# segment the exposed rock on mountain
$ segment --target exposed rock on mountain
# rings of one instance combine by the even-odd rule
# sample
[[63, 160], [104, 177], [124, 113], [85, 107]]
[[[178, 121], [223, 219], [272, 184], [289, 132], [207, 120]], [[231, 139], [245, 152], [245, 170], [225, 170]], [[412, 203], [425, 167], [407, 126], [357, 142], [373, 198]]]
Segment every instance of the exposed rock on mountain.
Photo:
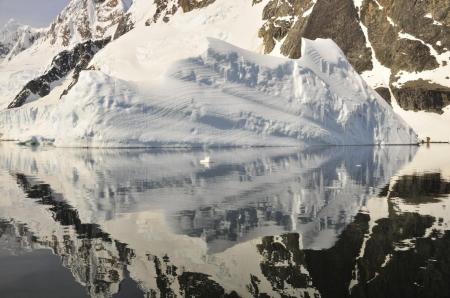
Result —
[[150, 27], [151, 23], [155, 23], [162, 19], [162, 21], [166, 23], [169, 22], [171, 16], [175, 15], [180, 8], [184, 13], [189, 12], [195, 9], [206, 7], [217, 0], [154, 0], [155, 6], [156, 6], [156, 10], [152, 17], [146, 21], [145, 25]]
[[399, 88], [392, 85], [391, 89], [398, 103], [404, 110], [423, 111], [432, 112], [442, 114], [444, 113], [443, 108], [450, 105], [450, 88], [428, 81], [420, 80], [415, 81], [409, 81]]
[[369, 47], [367, 47], [363, 32], [358, 23], [358, 14], [352, 0], [315, 1], [311, 0], [297, 1], [293, 1], [285, 0], [281, 1], [271, 0], [264, 9], [263, 18], [266, 22], [258, 34], [265, 40], [265, 53], [271, 53], [275, 46], [276, 41], [281, 43], [280, 50], [281, 53], [292, 58], [299, 58], [301, 55], [301, 38], [304, 37], [309, 39], [324, 38], [332, 38], [346, 54], [349, 60], [357, 71], [361, 72], [372, 68], [371, 58], [371, 52]]
[[46, 36], [52, 45], [61, 45], [65, 47], [90, 40], [102, 39], [114, 35], [118, 25], [124, 17], [131, 3], [129, 0], [72, 0], [51, 25]]
[[390, 89], [386, 87], [377, 87], [375, 90], [377, 93], [391, 105], [391, 96]]
[[[297, 59], [301, 54], [301, 37], [312, 38], [331, 38], [339, 45], [357, 71], [362, 73], [372, 87], [379, 88], [380, 94], [389, 102], [392, 94], [403, 111], [422, 111], [443, 114], [440, 126], [448, 122], [448, 116], [444, 109], [450, 103], [447, 99], [450, 82], [448, 75], [450, 71], [450, 2], [446, 0], [442, 1], [374, 0], [327, 0], [277, 1], [273, 0], [266, 4], [262, 18], [265, 22], [258, 35], [264, 40], [264, 52], [285, 55]], [[418, 130], [422, 129], [423, 118], [417, 118], [412, 114], [408, 114], [407, 120]], [[442, 134], [435, 132], [433, 138], [443, 138]], [[263, 1], [255, 0], [258, 4]], [[425, 130], [420, 132], [424, 136]]]
[[9, 109], [19, 107], [28, 102], [32, 101], [49, 94], [54, 84], [58, 81], [64, 78], [73, 70], [73, 78], [74, 82], [68, 87], [70, 88], [78, 79], [80, 72], [86, 68], [96, 52], [105, 46], [110, 41], [110, 37], [106, 39], [94, 41], [88, 41], [77, 45], [71, 50], [65, 50], [53, 59], [52, 63], [48, 71], [43, 75], [38, 78], [28, 82], [22, 90], [8, 106]]

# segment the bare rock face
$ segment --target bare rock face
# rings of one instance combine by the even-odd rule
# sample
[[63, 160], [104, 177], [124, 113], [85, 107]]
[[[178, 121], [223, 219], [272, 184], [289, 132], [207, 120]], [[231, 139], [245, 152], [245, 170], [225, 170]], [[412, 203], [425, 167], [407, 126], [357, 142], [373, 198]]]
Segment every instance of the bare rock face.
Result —
[[450, 1], [418, 1], [396, 0], [381, 0], [377, 2], [373, 0], [364, 0], [361, 10], [361, 20], [368, 29], [369, 39], [374, 49], [376, 57], [385, 66], [391, 69], [392, 73], [390, 83], [392, 92], [403, 109], [417, 111], [421, 110], [438, 113], [443, 113], [442, 108], [450, 104], [448, 97], [449, 88], [441, 85], [421, 80], [411, 81], [400, 87], [394, 87], [399, 71], [418, 72], [437, 69], [446, 65], [449, 61], [439, 61], [437, 55], [450, 50]]
[[5, 57], [8, 53], [10, 49], [5, 45], [4, 44], [0, 44], [0, 59]]
[[217, 0], [153, 0], [156, 6], [156, 10], [152, 18], [146, 21], [146, 26], [150, 26], [153, 23], [155, 23], [161, 20], [166, 23], [170, 21], [171, 16], [173, 16], [180, 8], [185, 13], [189, 12], [195, 9], [199, 9], [207, 6], [215, 2]]
[[216, 1], [214, 0], [179, 0], [179, 4], [183, 11], [184, 12], [189, 12], [195, 9], [197, 9], [205, 7]]
[[[385, 83], [383, 87], [377, 86], [379, 94], [390, 103], [391, 92], [396, 97], [402, 107], [408, 110], [425, 110], [431, 112], [442, 113], [442, 108], [449, 104], [447, 97], [447, 87], [427, 82], [411, 82], [401, 87], [393, 88], [402, 72], [416, 73], [445, 67], [449, 61], [445, 61], [438, 55], [450, 51], [450, 1], [372, 0], [363, 0], [358, 3], [352, 0], [269, 0], [265, 7], [262, 18], [265, 23], [259, 31], [259, 36], [263, 40], [265, 53], [272, 53], [275, 49], [285, 56], [298, 59], [301, 55], [301, 39], [331, 38], [338, 44], [356, 70], [361, 73], [372, 70], [374, 65], [373, 56], [384, 66], [391, 71], [390, 81]], [[253, 0], [253, 4], [260, 4], [262, 0]]]
[[277, 42], [281, 42], [281, 53], [292, 58], [299, 58], [301, 54], [301, 37], [312, 39], [321, 38], [330, 38], [334, 40], [345, 53], [355, 69], [361, 72], [372, 68], [371, 55], [371, 50], [366, 45], [366, 41], [362, 30], [359, 26], [358, 14], [352, 0], [316, 0], [318, 1], [306, 0], [297, 1], [291, 0], [285, 0], [279, 1], [273, 0], [268, 3], [264, 9], [263, 18], [266, 22], [259, 32], [259, 36], [263, 38], [266, 53], [271, 53]]
[[118, 25], [113, 37], [115, 39], [116, 39], [133, 29], [135, 24], [133, 22], [131, 19], [131, 14], [127, 13], [127, 14], [121, 17], [118, 23]]
[[28, 102], [46, 96], [51, 92], [52, 88], [51, 84], [67, 76], [71, 72], [73, 71], [73, 78], [76, 83], [80, 72], [86, 68], [94, 55], [110, 41], [110, 38], [103, 40], [91, 41], [91, 40], [77, 45], [71, 50], [67, 50], [60, 53], [54, 58], [48, 71], [43, 75], [27, 83], [24, 87], [8, 106], [8, 109], [19, 107]]
[[391, 98], [390, 89], [386, 87], [377, 87], [379, 88], [375, 88], [375, 90], [387, 103], [391, 105]]
[[380, 9], [377, 2], [365, 0], [361, 12], [361, 20], [367, 26], [368, 30], [369, 39], [374, 49], [377, 59], [385, 66], [392, 69], [393, 73], [403, 70], [410, 72], [427, 70], [437, 68], [438, 64], [435, 57], [431, 55], [429, 48], [418, 40], [403, 38], [399, 34], [404, 30], [400, 25], [396, 25], [390, 15], [388, 8]]
[[399, 105], [405, 110], [432, 112], [442, 114], [443, 110], [442, 109], [450, 104], [450, 88], [422, 80], [418, 80], [416, 81], [410, 81], [400, 87], [391, 86], [393, 93], [396, 98]]
[[405, 32], [413, 35], [431, 45], [440, 53], [444, 52], [445, 48], [450, 49], [450, 4], [447, 0], [437, 1], [419, 1], [397, 0], [380, 0], [379, 2], [389, 16], [397, 27]]

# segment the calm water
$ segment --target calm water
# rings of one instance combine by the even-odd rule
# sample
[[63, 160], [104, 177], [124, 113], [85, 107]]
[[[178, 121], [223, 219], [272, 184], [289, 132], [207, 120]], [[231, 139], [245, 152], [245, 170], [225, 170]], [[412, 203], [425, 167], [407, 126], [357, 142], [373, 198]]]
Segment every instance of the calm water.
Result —
[[[0, 297], [394, 297], [450, 297], [450, 154], [450, 146], [414, 147], [333, 147], [304, 150], [282, 148], [198, 151], [90, 150], [45, 148], [33, 149], [2, 143], [0, 147]], [[214, 162], [210, 164], [199, 163], [207, 154]]]

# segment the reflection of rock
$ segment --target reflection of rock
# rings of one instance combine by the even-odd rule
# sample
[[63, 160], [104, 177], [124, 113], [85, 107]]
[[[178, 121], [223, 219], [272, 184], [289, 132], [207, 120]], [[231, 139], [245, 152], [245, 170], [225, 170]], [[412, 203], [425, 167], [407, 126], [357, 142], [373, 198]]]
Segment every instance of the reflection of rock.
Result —
[[[63, 264], [71, 271], [77, 281], [83, 285], [91, 297], [110, 297], [116, 293], [120, 292], [120, 285], [129, 275], [127, 267], [131, 265], [136, 256], [134, 251], [125, 244], [112, 239], [110, 235], [106, 233], [96, 224], [85, 224], [81, 222], [77, 211], [67, 204], [62, 196], [54, 192], [48, 184], [34, 183], [32, 179], [22, 174], [15, 174], [16, 181], [26, 194], [28, 198], [36, 200], [39, 204], [50, 206], [50, 210], [56, 223], [64, 227], [69, 227], [74, 233], [66, 233], [61, 239], [54, 235], [49, 235], [43, 239], [38, 239], [22, 224], [13, 224], [0, 220], [0, 240], [5, 231], [15, 235], [9, 238], [21, 239], [19, 248], [31, 246], [35, 243], [42, 247], [49, 247], [57, 255], [61, 256]], [[240, 297], [234, 292], [226, 293], [224, 288], [204, 274], [179, 270], [177, 266], [171, 264], [170, 259], [167, 255], [160, 257], [148, 255], [149, 264], [153, 264], [156, 275], [156, 281], [157, 289], [144, 289], [150, 297]], [[144, 292], [139, 289], [140, 295], [144, 296]]]
[[[324, 148], [299, 152], [281, 149], [213, 151], [215, 164], [206, 170], [196, 162], [203, 152], [100, 151], [41, 148], [32, 151], [25, 148], [19, 153], [2, 145], [0, 157], [2, 187], [12, 192], [16, 187], [28, 196], [9, 195], [46, 212], [29, 220], [29, 228], [38, 235], [32, 242], [48, 247], [63, 258], [64, 263], [93, 296], [107, 296], [127, 288], [121, 286], [132, 280], [150, 297], [177, 295], [210, 296], [276, 296], [280, 293], [294, 298], [306, 293], [311, 297], [319, 291], [326, 291], [330, 284], [323, 270], [335, 265], [342, 269], [342, 279], [337, 278], [339, 291], [348, 286], [361, 244], [368, 215], [355, 215], [398, 168], [414, 155], [415, 147], [359, 148]], [[22, 208], [13, 208], [6, 218], [22, 217]], [[44, 225], [37, 224], [47, 219], [52, 223]]]
[[67, 233], [61, 238], [55, 235], [49, 236], [47, 240], [41, 239], [33, 240], [43, 246], [52, 248], [53, 252], [61, 257], [64, 265], [71, 270], [76, 280], [81, 283], [92, 297], [110, 297], [119, 290], [119, 285], [124, 277], [126, 265], [133, 253], [122, 244], [111, 240], [110, 236], [102, 231], [98, 225], [81, 223], [77, 211], [67, 204], [61, 196], [54, 193], [48, 184], [33, 183], [29, 178], [22, 174], [16, 174], [17, 183], [24, 191], [28, 198], [36, 200], [39, 204], [48, 205], [53, 215], [53, 219], [62, 226], [70, 227], [74, 230], [74, 234]]
[[378, 276], [366, 285], [355, 288], [352, 293], [352, 297], [369, 297], [366, 293], [370, 293], [370, 297], [449, 297], [450, 289], [448, 281], [450, 278], [450, 234], [447, 230], [443, 235], [435, 238], [421, 238], [417, 239], [413, 249], [405, 251], [395, 251], [388, 264], [380, 271]]
[[355, 218], [354, 222], [347, 226], [339, 237], [339, 239], [332, 248], [325, 250], [309, 250], [305, 251], [307, 268], [311, 275], [313, 281], [313, 285], [317, 288], [323, 297], [347, 297], [349, 287], [356, 258], [359, 254], [360, 249], [363, 242], [364, 236], [368, 228], [369, 215], [359, 214]]
[[[256, 247], [263, 258], [261, 265], [261, 270], [264, 276], [268, 279], [271, 284], [273, 289], [283, 297], [313, 297], [320, 293], [312, 285], [312, 280], [308, 272], [305, 268], [305, 257], [304, 252], [300, 250], [299, 234], [287, 234], [277, 237], [264, 237], [261, 244]], [[254, 292], [259, 292], [257, 284], [253, 284]]]
[[444, 196], [450, 194], [450, 182], [445, 181], [442, 177], [440, 173], [423, 173], [425, 174], [409, 175], [403, 175], [396, 182], [390, 194], [391, 197], [398, 197], [404, 200], [405, 204], [419, 204], [439, 202], [441, 196]]
[[[358, 214], [352, 223], [346, 227], [333, 247], [323, 250], [300, 250], [299, 234], [286, 234], [279, 237], [264, 237], [258, 246], [258, 251], [263, 257], [261, 264], [262, 272], [280, 294], [289, 297], [293, 292], [287, 293], [288, 286], [297, 289], [316, 290], [323, 297], [447, 297], [450, 292], [448, 281], [450, 277], [450, 231], [437, 230], [437, 225], [430, 229], [437, 220], [431, 216], [408, 212], [399, 212], [397, 195], [408, 204], [423, 204], [436, 202], [441, 194], [448, 194], [449, 183], [441, 178], [439, 173], [426, 173], [422, 175], [410, 176], [402, 176], [395, 180], [390, 192], [386, 187], [381, 193], [389, 203], [387, 217], [377, 220], [375, 226], [369, 230], [370, 214]], [[260, 278], [252, 277], [249, 288], [258, 298], [262, 294], [258, 288]]]
[[[415, 176], [403, 176], [394, 182], [393, 189], [388, 195], [388, 202], [389, 216], [378, 220], [371, 232], [363, 253], [357, 262], [358, 281], [351, 293], [353, 297], [448, 297], [449, 291], [448, 284], [440, 281], [450, 279], [450, 271], [446, 265], [450, 258], [448, 230], [442, 232], [435, 230], [428, 234], [427, 230], [432, 227], [436, 219], [431, 216], [407, 212], [399, 213], [396, 199], [398, 195], [408, 204], [422, 204], [435, 202], [429, 198], [448, 188], [448, 183], [441, 179], [439, 174], [425, 174]], [[445, 252], [442, 247], [447, 247]]]
[[184, 297], [225, 297], [234, 298], [239, 296], [236, 292], [226, 293], [222, 286], [217, 283], [213, 281], [206, 275], [201, 273], [187, 272], [183, 272], [179, 277], [180, 287]]

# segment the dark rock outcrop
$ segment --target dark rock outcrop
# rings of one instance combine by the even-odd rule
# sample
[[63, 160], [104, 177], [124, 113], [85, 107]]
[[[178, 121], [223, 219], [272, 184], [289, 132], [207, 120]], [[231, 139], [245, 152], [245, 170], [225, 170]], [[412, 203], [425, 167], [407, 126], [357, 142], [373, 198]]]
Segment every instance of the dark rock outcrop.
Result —
[[188, 12], [192, 11], [192, 10], [205, 7], [216, 1], [214, 0], [179, 0], [179, 5], [185, 13]]
[[281, 46], [281, 53], [291, 58], [299, 58], [301, 54], [301, 38], [304, 37], [309, 39], [324, 38], [331, 38], [339, 45], [357, 71], [361, 72], [372, 68], [371, 55], [371, 50], [366, 45], [366, 41], [362, 30], [359, 25], [358, 14], [352, 0], [319, 0], [316, 2], [309, 0], [295, 1], [289, 0], [277, 1], [273, 0], [268, 3], [264, 9], [263, 18], [266, 22], [259, 32], [259, 36], [263, 38], [265, 47], [265, 52], [269, 53], [274, 49], [276, 41], [283, 42]]
[[145, 23], [146, 26], [150, 26], [153, 23], [157, 23], [161, 18], [163, 22], [167, 23], [174, 14], [181, 8], [184, 13], [189, 12], [193, 10], [205, 7], [215, 2], [215, 0], [179, 0], [174, 4], [168, 0], [153, 0], [156, 6], [156, 10], [152, 18], [148, 19]]
[[113, 38], [116, 39], [130, 31], [134, 28], [134, 24], [131, 19], [131, 15], [128, 13], [120, 18], [117, 28], [114, 34]]
[[43, 97], [49, 94], [52, 88], [51, 84], [67, 76], [72, 70], [74, 81], [77, 80], [80, 72], [87, 67], [94, 55], [110, 41], [110, 37], [106, 39], [94, 41], [88, 41], [77, 45], [71, 50], [66, 50], [57, 55], [53, 60], [49, 70], [41, 76], [27, 83], [25, 86], [8, 106], [8, 109], [20, 107], [21, 106], [32, 99]]
[[388, 21], [392, 14], [389, 8], [380, 9], [377, 3], [371, 0], [365, 0], [361, 10], [361, 20], [368, 29], [368, 36], [376, 55], [377, 59], [385, 66], [392, 69], [394, 74], [401, 70], [405, 70], [410, 72], [427, 70], [435, 68], [439, 66], [434, 56], [432, 56], [428, 47], [417, 40], [402, 38], [398, 35], [405, 30], [399, 25]]
[[375, 88], [375, 90], [382, 98], [386, 100], [386, 102], [390, 104], [391, 106], [391, 98], [390, 89], [386, 87], [377, 87], [379, 88]]
[[[301, 38], [331, 38], [339, 45], [355, 69], [360, 73], [373, 69], [373, 55], [384, 66], [390, 69], [392, 74], [389, 84], [393, 94], [405, 110], [421, 110], [442, 113], [442, 108], [449, 104], [448, 88], [430, 83], [411, 82], [400, 88], [392, 88], [400, 71], [415, 72], [430, 70], [447, 65], [448, 61], [439, 61], [435, 53], [441, 54], [450, 49], [450, 6], [448, 1], [372, 0], [363, 0], [360, 8], [352, 0], [297, 0], [270, 0], [264, 8], [262, 18], [265, 23], [259, 31], [259, 36], [263, 39], [265, 53], [271, 53], [279, 42], [281, 54], [293, 58], [299, 58], [301, 54]], [[388, 88], [378, 88], [378, 93], [390, 103], [391, 93]], [[261, 0], [253, 0], [253, 4], [259, 4]], [[373, 51], [368, 47], [369, 42]]]
[[411, 81], [406, 83], [400, 87], [391, 86], [392, 91], [398, 103], [404, 110], [421, 111], [420, 110], [441, 114], [443, 113], [443, 108], [450, 105], [450, 88], [422, 80], [415, 81]]

